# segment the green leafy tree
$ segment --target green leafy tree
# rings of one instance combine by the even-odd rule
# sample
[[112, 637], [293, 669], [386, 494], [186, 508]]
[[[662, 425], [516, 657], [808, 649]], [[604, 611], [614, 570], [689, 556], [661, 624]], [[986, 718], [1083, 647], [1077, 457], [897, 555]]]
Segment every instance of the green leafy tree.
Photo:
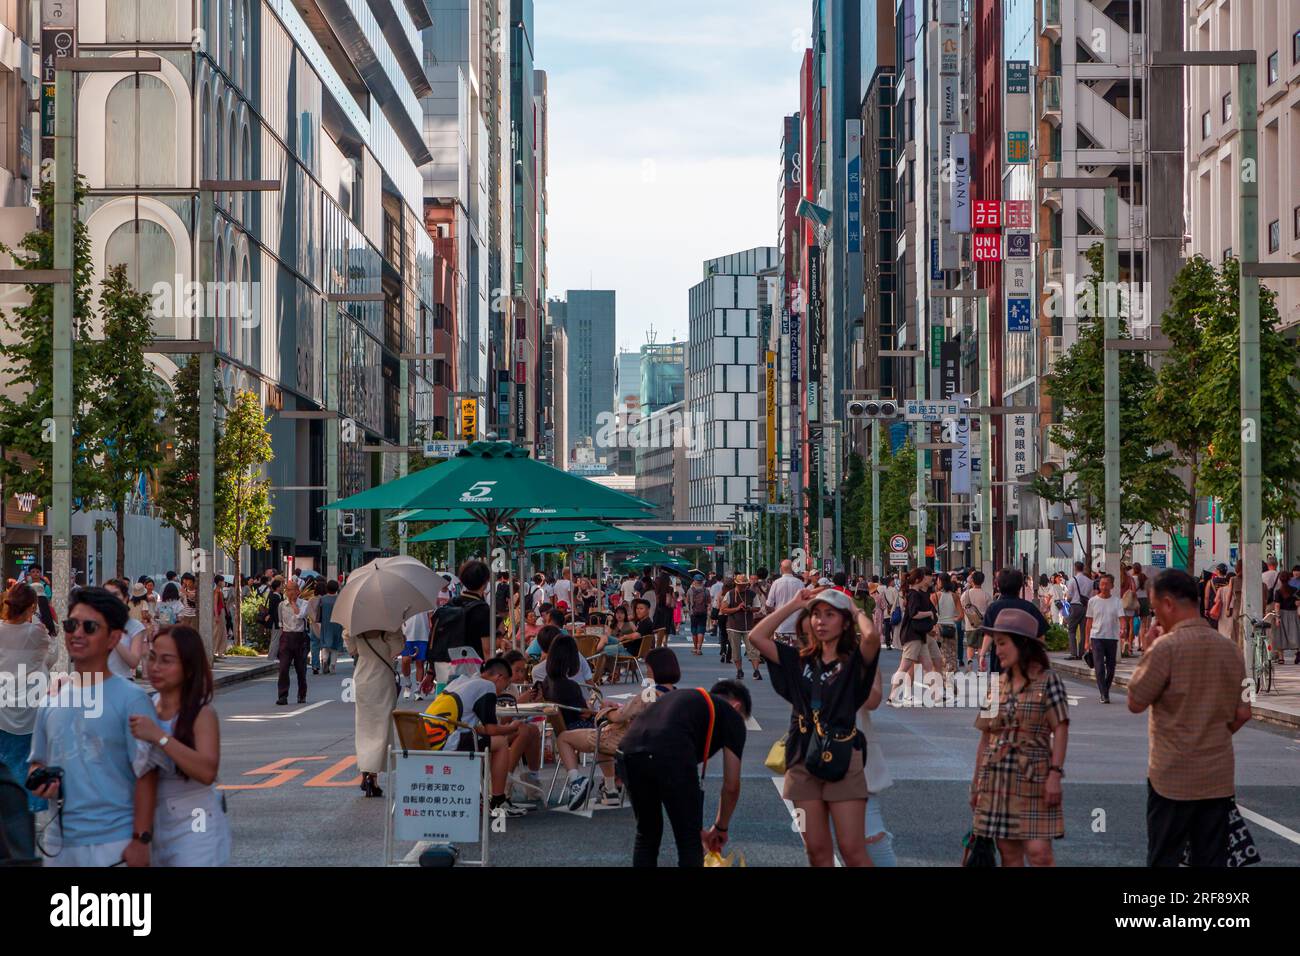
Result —
[[879, 459], [882, 470], [880, 484], [880, 551], [882, 557], [888, 555], [888, 539], [897, 533], [905, 535], [911, 540], [915, 540], [916, 530], [910, 523], [911, 495], [916, 491], [916, 450], [910, 438], [895, 453], [892, 449], [887, 429], [881, 429]]
[[[1060, 423], [1052, 427], [1052, 438], [1066, 452], [1070, 477], [1057, 484], [1037, 483], [1036, 488], [1049, 499], [1072, 500], [1088, 521], [1104, 524], [1105, 481], [1104, 322], [1095, 320], [1080, 323], [1076, 340], [1043, 380]], [[1170, 532], [1178, 524], [1185, 499], [1183, 486], [1174, 471], [1176, 461], [1171, 452], [1157, 448], [1160, 443], [1148, 420], [1147, 405], [1157, 379], [1141, 352], [1119, 352], [1121, 527], [1107, 533], [1119, 533], [1121, 543], [1132, 539], [1143, 522]], [[1092, 302], [1100, 302], [1101, 245], [1095, 245], [1086, 253], [1093, 270], [1090, 280]], [[1129, 337], [1126, 318], [1119, 317], [1120, 338]], [[1086, 552], [1091, 556], [1091, 541]]]
[[[0, 316], [8, 334], [0, 349], [0, 446], [8, 453], [18, 453], [23, 459], [0, 457], [0, 470], [8, 493], [35, 494], [46, 507], [52, 502], [53, 442], [69, 438], [53, 434], [53, 285], [26, 285], [30, 302]], [[93, 278], [89, 237], [84, 223], [74, 220], [73, 255], [73, 473], [74, 507], [87, 506], [99, 491], [98, 470], [93, 459], [96, 446], [90, 416], [98, 396], [96, 346], [91, 334]], [[15, 249], [0, 243], [0, 248], [23, 270], [54, 268], [54, 243], [52, 230], [39, 228], [27, 234]], [[53, 185], [42, 184], [37, 199], [49, 222], [53, 219]], [[86, 195], [84, 180], [77, 179], [73, 200], [78, 207]]]
[[[265, 548], [268, 539], [271, 513], [268, 478], [264, 475], [264, 467], [273, 457], [270, 435], [266, 427], [267, 420], [258, 396], [253, 391], [239, 391], [226, 417], [224, 429], [216, 451], [220, 480], [216, 487], [216, 542], [234, 561], [236, 582], [242, 580], [242, 548], [246, 545], [254, 549]], [[235, 646], [242, 645], [242, 616], [236, 616]]]
[[851, 453], [848, 457], [848, 467], [841, 493], [842, 544], [846, 558], [854, 557], [865, 561], [870, 559], [870, 528], [871, 488], [866, 465], [862, 456]]
[[1201, 374], [1192, 384], [1191, 403], [1207, 424], [1205, 453], [1198, 461], [1197, 481], [1206, 493], [1221, 500], [1225, 516], [1235, 524], [1240, 518], [1241, 490], [1241, 454], [1243, 441], [1261, 441], [1262, 513], [1265, 521], [1276, 523], [1300, 517], [1296, 494], [1300, 491], [1300, 441], [1295, 418], [1300, 396], [1294, 381], [1300, 350], [1281, 333], [1275, 292], [1264, 285], [1260, 290], [1260, 421], [1246, 422], [1240, 418], [1240, 338], [1239, 263], [1231, 258], [1224, 262], [1218, 277], [1217, 308], [1204, 314], [1202, 325]]
[[128, 500], [142, 482], [153, 478], [163, 459], [163, 433], [156, 416], [163, 400], [164, 386], [146, 361], [145, 347], [152, 334], [151, 297], [134, 289], [122, 264], [111, 266], [101, 288], [100, 305], [103, 338], [94, 345], [92, 356], [96, 366], [92, 374], [99, 387], [87, 419], [89, 424], [83, 437], [96, 462], [96, 502], [114, 516], [109, 523], [116, 536], [116, 577], [125, 577], [125, 523]]
[[[158, 472], [158, 489], [156, 500], [163, 523], [172, 528], [193, 546], [199, 539], [199, 500], [198, 489], [200, 417], [199, 378], [201, 362], [197, 356], [191, 356], [173, 378], [170, 394], [165, 399], [163, 421], [166, 442], [170, 443], [170, 452]], [[213, 439], [219, 446], [221, 434], [221, 419], [226, 410], [225, 394], [214, 372], [214, 397], [218, 415]], [[222, 459], [215, 460], [216, 473], [215, 488], [223, 482]]]

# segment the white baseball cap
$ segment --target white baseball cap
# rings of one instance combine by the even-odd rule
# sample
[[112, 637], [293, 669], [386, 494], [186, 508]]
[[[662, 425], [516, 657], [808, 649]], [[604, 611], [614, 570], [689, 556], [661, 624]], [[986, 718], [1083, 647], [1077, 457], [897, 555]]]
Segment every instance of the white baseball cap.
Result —
[[833, 588], [815, 594], [810, 600], [810, 604], [819, 601], [826, 603], [839, 610], [852, 614], [858, 610], [857, 606], [850, 597], [843, 592]]

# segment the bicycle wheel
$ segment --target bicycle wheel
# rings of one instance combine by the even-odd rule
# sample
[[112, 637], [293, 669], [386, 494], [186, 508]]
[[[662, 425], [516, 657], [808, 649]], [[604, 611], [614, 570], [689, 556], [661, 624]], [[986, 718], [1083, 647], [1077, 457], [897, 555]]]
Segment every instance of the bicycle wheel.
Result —
[[1263, 670], [1263, 676], [1262, 691], [1270, 694], [1273, 690], [1273, 683], [1274, 665], [1271, 657], [1265, 659]]

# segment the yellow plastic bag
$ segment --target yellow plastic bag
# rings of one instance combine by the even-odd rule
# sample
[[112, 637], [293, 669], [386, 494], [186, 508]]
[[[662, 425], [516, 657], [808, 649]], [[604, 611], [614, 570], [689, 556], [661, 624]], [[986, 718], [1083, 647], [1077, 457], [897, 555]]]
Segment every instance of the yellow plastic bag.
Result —
[[784, 774], [786, 770], [786, 741], [784, 737], [779, 739], [772, 745], [764, 762], [767, 768], [776, 774]]
[[705, 854], [704, 863], [705, 868], [714, 867], [746, 867], [746, 863], [744, 858], [743, 853], [736, 852], [730, 853], [725, 857], [716, 852], [711, 851]]

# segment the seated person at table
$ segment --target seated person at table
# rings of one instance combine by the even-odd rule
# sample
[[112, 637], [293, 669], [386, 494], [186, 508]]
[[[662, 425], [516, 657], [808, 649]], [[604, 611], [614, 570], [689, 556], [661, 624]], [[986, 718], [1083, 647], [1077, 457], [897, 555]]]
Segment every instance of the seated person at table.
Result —
[[546, 672], [542, 682], [543, 697], [547, 702], [559, 705], [564, 708], [561, 712], [568, 730], [594, 728], [594, 711], [590, 710], [583, 687], [576, 680], [583, 660], [578, 651], [576, 640], [570, 636], [562, 634], [553, 638], [545, 663]]
[[623, 642], [629, 645], [634, 653], [639, 647], [640, 643], [639, 638], [654, 634], [655, 628], [650, 612], [650, 603], [644, 599], [637, 599], [634, 603], [634, 625], [636, 633], [638, 639], [628, 638]]
[[[489, 748], [492, 792], [490, 810], [510, 816], [520, 816], [527, 812], [526, 808], [513, 803], [506, 797], [506, 783], [510, 771], [522, 761], [528, 760], [530, 782], [539, 786], [536, 778], [540, 760], [540, 734], [537, 727], [529, 723], [497, 718], [497, 696], [506, 692], [510, 685], [512, 668], [502, 657], [494, 657], [483, 663], [479, 675], [462, 675], [451, 681], [426, 709], [425, 714], [444, 720], [424, 721], [430, 750], [475, 751], [475, 736]], [[466, 729], [442, 721], [454, 721], [469, 725]]]
[[[665, 693], [672, 691], [681, 678], [680, 664], [671, 648], [663, 647], [650, 652], [646, 660], [646, 674], [651, 683], [625, 703], [607, 705], [596, 715], [597, 722], [605, 720], [600, 735], [601, 800], [621, 802], [614, 776], [614, 756], [623, 737], [633, 720]], [[582, 771], [578, 756], [583, 753], [596, 753], [596, 729], [569, 729], [558, 737], [559, 758], [568, 771], [566, 786], [570, 810], [578, 810], [585, 801], [591, 778]]]
[[[542, 628], [538, 639], [542, 652], [542, 660], [533, 668], [532, 679], [535, 685], [542, 684], [545, 680], [548, 656], [556, 638], [569, 636], [552, 624]], [[592, 676], [591, 668], [586, 659], [579, 656], [579, 668], [576, 676], [579, 681], [586, 682], [590, 681]]]
[[569, 610], [567, 603], [563, 601], [559, 601], [551, 611], [548, 616], [547, 621], [568, 634]]
[[614, 611], [614, 620], [609, 629], [610, 633], [601, 636], [595, 649], [609, 657], [634, 656], [639, 649], [641, 635], [637, 633], [636, 629], [629, 617], [629, 609], [621, 606]]
[[541, 699], [540, 694], [530, 681], [529, 674], [530, 666], [528, 657], [521, 651], [513, 649], [501, 656], [512, 667], [511, 684], [513, 689], [513, 695], [517, 703], [532, 703]]
[[540, 632], [550, 621], [550, 613], [554, 606], [548, 603], [542, 603], [535, 611], [537, 623], [537, 628], [531, 636], [531, 639], [526, 648], [526, 652], [530, 658], [537, 660], [543, 655], [537, 637]]

